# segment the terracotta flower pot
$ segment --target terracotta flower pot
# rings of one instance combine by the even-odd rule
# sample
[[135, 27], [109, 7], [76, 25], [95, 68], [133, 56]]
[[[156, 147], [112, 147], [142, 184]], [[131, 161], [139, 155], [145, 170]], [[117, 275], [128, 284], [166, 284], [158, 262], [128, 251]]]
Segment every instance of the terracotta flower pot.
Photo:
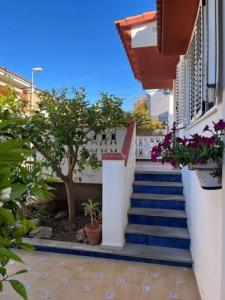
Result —
[[91, 227], [91, 226], [92, 225], [89, 224], [85, 225], [85, 231], [87, 236], [88, 242], [91, 245], [96, 245], [100, 243], [101, 236], [102, 230], [102, 226], [101, 228], [100, 224], [95, 224], [95, 227]]

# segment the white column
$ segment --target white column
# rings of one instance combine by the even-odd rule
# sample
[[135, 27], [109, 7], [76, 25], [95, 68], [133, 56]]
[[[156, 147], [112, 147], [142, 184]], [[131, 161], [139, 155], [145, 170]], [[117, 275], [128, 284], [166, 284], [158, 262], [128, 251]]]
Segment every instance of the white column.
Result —
[[104, 248], [119, 249], [123, 248], [125, 242], [124, 235], [124, 212], [125, 206], [124, 202], [125, 174], [124, 160], [103, 160], [103, 166], [102, 183], [103, 191], [102, 200], [103, 212], [102, 235], [102, 247]]

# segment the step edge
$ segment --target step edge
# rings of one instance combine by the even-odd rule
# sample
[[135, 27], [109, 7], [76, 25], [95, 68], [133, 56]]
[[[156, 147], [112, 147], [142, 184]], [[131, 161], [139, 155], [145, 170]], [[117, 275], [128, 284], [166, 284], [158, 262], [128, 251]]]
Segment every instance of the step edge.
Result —
[[[190, 235], [188, 232], [187, 228], [174, 227], [163, 226], [159, 226], [145, 225], [137, 226], [141, 224], [136, 224], [132, 223], [127, 225], [125, 232], [126, 233], [132, 234], [136, 234], [152, 236], [166, 237], [170, 238], [174, 238], [190, 240]], [[141, 232], [141, 226], [147, 228], [145, 229], [149, 228], [150, 231], [152, 227], [156, 228], [156, 226], [159, 230], [163, 227], [163, 229], [166, 227], [167, 229], [172, 231], [172, 230], [176, 229], [181, 231], [180, 229], [184, 229], [182, 231], [186, 231], [182, 237], [182, 233], [181, 232], [181, 236], [171, 233], [167, 234], [163, 233], [153, 233]], [[138, 228], [136, 230], [134, 229], [129, 228], [129, 225], [131, 225], [131, 224], [134, 225]]]
[[[168, 212], [166, 212], [164, 216], [161, 216], [160, 212], [158, 212], [160, 214], [157, 214], [157, 212], [156, 211], [154, 215], [151, 215], [151, 213], [154, 213], [155, 208], [141, 208], [131, 207], [128, 212], [129, 215], [135, 215], [150, 216], [154, 216], [165, 217], [176, 218], [187, 219], [187, 215], [185, 211], [182, 212], [184, 212], [184, 216], [170, 216], [169, 213], [170, 209], [162, 209], [158, 208], [156, 209], [161, 211], [161, 212], [166, 210]], [[143, 213], [139, 211], [134, 211], [139, 209], [142, 209], [146, 211], [146, 212]], [[177, 213], [181, 211], [179, 210], [171, 210], [172, 211], [175, 213]], [[168, 213], [168, 215], [167, 217], [166, 213]], [[150, 211], [151, 209], [152, 211], [152, 212]]]
[[182, 176], [182, 173], [178, 171], [164, 171], [166, 172], [162, 171], [152, 171], [142, 170], [144, 171], [139, 170], [135, 170], [135, 174], [144, 174], [144, 175], [148, 174], [152, 175], [151, 174], [168, 175], [177, 175]]
[[[145, 256], [138, 254], [133, 255], [133, 257], [143, 258], [150, 259], [154, 259], [163, 261], [167, 261], [184, 263], [188, 263], [193, 264], [193, 260], [191, 256], [190, 250], [186, 249], [176, 248], [166, 247], [152, 246], [148, 245], [144, 245], [145, 247], [154, 248], [163, 248], [164, 251], [165, 249], [165, 248], [181, 250], [181, 251], [188, 252], [188, 259], [184, 260], [185, 259], [177, 259], [165, 257], [161, 258], [163, 257], [160, 258], [154, 255], [149, 256]], [[135, 245], [136, 247], [140, 244], [127, 243], [127, 245]], [[132, 256], [131, 252], [130, 255], [131, 256]], [[125, 254], [129, 255], [128, 253]], [[142, 247], [144, 246], [139, 246]]]
[[[160, 194], [142, 193], [133, 193], [130, 198], [133, 199], [138, 199], [138, 198], [141, 200], [152, 200], [161, 201], [159, 200], [168, 201], [180, 201], [185, 202], [185, 199], [183, 195], [169, 194]], [[157, 195], [159, 199], [154, 198], [156, 197]], [[142, 198], [140, 198], [144, 195], [146, 195]], [[166, 199], [167, 197], [171, 199]]]
[[135, 180], [133, 183], [133, 185], [149, 186], [153, 186], [166, 187], [179, 187], [183, 188], [183, 183], [181, 182], [176, 182], [164, 181], [166, 182], [160, 181], [151, 181], [145, 180], [147, 181], [139, 180]]

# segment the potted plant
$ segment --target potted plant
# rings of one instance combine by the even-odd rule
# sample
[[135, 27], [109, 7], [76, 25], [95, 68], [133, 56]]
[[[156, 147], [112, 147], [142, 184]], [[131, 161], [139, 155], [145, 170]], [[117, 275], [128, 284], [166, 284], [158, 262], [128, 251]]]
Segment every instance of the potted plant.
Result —
[[100, 241], [101, 237], [102, 227], [100, 223], [98, 222], [96, 222], [96, 217], [99, 212], [100, 203], [98, 202], [93, 202], [92, 199], [88, 199], [88, 201], [82, 204], [84, 211], [85, 216], [89, 216], [90, 218], [90, 223], [85, 225], [85, 230], [89, 244], [94, 245], [98, 244]]
[[97, 212], [95, 219], [95, 222], [99, 224], [101, 227], [102, 225], [102, 210], [99, 209]]
[[162, 163], [167, 162], [171, 164], [175, 167], [179, 167], [181, 168], [187, 165], [191, 169], [195, 170], [198, 176], [201, 185], [203, 189], [218, 189], [222, 188], [222, 159], [224, 147], [223, 138], [225, 127], [225, 123], [222, 119], [215, 123], [213, 121], [213, 130], [211, 130], [207, 124], [203, 131], [203, 135], [195, 134], [188, 138], [177, 137], [175, 128], [165, 136], [163, 143], [160, 143], [153, 148], [151, 154], [153, 161], [156, 161], [158, 157], [162, 157]]

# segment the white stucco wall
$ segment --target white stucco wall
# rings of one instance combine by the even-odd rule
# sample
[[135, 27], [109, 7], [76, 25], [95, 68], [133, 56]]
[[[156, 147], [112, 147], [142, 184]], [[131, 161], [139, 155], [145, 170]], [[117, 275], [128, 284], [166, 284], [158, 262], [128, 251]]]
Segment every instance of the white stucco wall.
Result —
[[132, 37], [131, 41], [132, 45], [132, 48], [147, 47], [152, 46], [156, 46], [157, 44], [157, 29], [156, 21], [152, 21], [154, 22], [145, 23], [147, 24], [137, 26], [133, 26], [131, 30], [131, 37]]
[[168, 115], [169, 119], [173, 118], [173, 97], [171, 93], [170, 94], [166, 94], [162, 91], [164, 90], [146, 90], [147, 95], [151, 96], [150, 97], [150, 114], [152, 118], [158, 121], [160, 115], [166, 112], [168, 112]]
[[[184, 193], [186, 201], [186, 209], [188, 217], [188, 226], [191, 238], [191, 251], [194, 263], [193, 267], [200, 292], [203, 300], [223, 300], [220, 297], [221, 271], [222, 257], [221, 258], [222, 238], [222, 211], [223, 203], [222, 190], [213, 191], [203, 190], [200, 185], [195, 171], [189, 171], [186, 167], [182, 170], [184, 189]], [[207, 116], [196, 125], [186, 130], [182, 130], [182, 135], [187, 135], [197, 133], [201, 133], [205, 125], [211, 125], [211, 121], [218, 121], [222, 116], [223, 109], [221, 105], [219, 105], [216, 111]]]

